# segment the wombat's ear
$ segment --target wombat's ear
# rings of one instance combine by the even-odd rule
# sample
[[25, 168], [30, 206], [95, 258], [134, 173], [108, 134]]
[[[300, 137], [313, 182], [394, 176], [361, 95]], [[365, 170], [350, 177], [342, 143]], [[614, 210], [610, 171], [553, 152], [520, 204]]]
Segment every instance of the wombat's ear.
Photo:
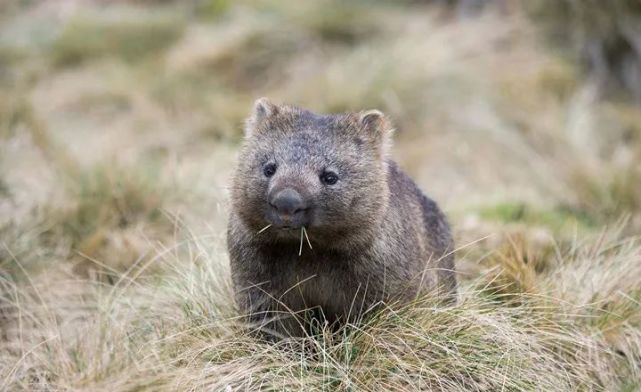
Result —
[[256, 100], [254, 104], [253, 110], [251, 116], [246, 120], [245, 127], [245, 134], [248, 136], [252, 134], [265, 120], [271, 116], [275, 115], [278, 111], [278, 107], [272, 103], [267, 99], [267, 98], [263, 97]]
[[374, 142], [377, 147], [380, 147], [382, 152], [385, 153], [390, 143], [390, 135], [393, 129], [390, 122], [382, 112], [378, 110], [368, 110], [360, 113], [359, 118], [359, 125], [364, 132], [368, 140]]

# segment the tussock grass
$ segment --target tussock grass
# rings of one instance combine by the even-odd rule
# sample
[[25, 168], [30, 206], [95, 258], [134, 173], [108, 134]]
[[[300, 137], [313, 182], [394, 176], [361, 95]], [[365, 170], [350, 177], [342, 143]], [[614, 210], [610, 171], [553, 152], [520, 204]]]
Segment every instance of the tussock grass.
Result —
[[633, 163], [622, 167], [615, 167], [603, 173], [604, 178], [599, 179], [595, 178], [594, 173], [588, 173], [581, 169], [576, 170], [573, 174], [571, 179], [579, 197], [579, 203], [577, 207], [582, 211], [590, 214], [594, 220], [605, 222], [616, 220], [620, 216], [630, 211], [638, 211], [641, 206], [641, 189], [638, 185], [641, 180], [641, 168]]
[[[97, 271], [101, 274], [109, 274], [115, 271], [125, 271], [147, 256], [151, 249], [150, 242], [172, 235], [174, 223], [162, 213], [164, 204], [176, 193], [168, 189], [153, 162], [145, 162], [135, 165], [125, 165], [114, 162], [83, 167], [54, 136], [41, 117], [27, 101], [22, 100], [16, 115], [29, 133], [33, 144], [55, 170], [56, 179], [67, 199], [63, 204], [57, 199], [35, 208], [29, 221], [21, 225], [11, 221], [0, 221], [0, 230], [6, 232], [2, 261], [10, 257], [15, 259], [12, 248], [14, 244], [26, 260], [42, 268], [37, 257], [31, 257], [36, 252], [29, 250], [20, 232], [33, 242], [34, 247], [44, 249], [40, 254], [84, 260], [76, 264], [76, 271], [84, 276]], [[11, 190], [7, 185], [5, 193], [9, 194]], [[36, 232], [32, 235], [25, 235], [32, 230]]]
[[0, 140], [9, 138], [23, 119], [24, 115], [24, 108], [20, 98], [15, 96], [16, 91], [9, 90], [9, 94], [0, 98]]
[[[4, 332], [15, 337], [2, 343], [6, 354], [1, 357], [4, 387], [13, 390], [29, 390], [47, 385], [56, 389], [97, 390], [140, 390], [246, 389], [425, 390], [612, 390], [639, 385], [641, 375], [638, 370], [640, 333], [638, 315], [640, 246], [636, 239], [620, 240], [616, 238], [580, 244], [545, 273], [538, 291], [527, 289], [511, 296], [512, 306], [506, 307], [500, 297], [491, 298], [467, 285], [457, 306], [441, 308], [426, 297], [402, 308], [393, 306], [334, 333], [320, 325], [315, 335], [274, 344], [260, 340], [242, 320], [233, 306], [228, 267], [220, 249], [204, 246], [194, 238], [175, 248], [161, 249], [154, 261], [165, 272], [160, 282], [131, 273], [120, 275], [113, 286], [66, 280], [51, 282], [53, 270], [21, 289], [7, 277], [1, 281]], [[607, 263], [609, 274], [591, 287], [581, 280], [559, 275], [583, 269], [595, 279], [603, 270], [588, 272]], [[630, 283], [619, 285], [615, 293], [607, 288], [613, 280]], [[54, 285], [48, 289], [52, 296], [40, 295], [45, 285]]]
[[283, 10], [294, 22], [312, 35], [330, 43], [352, 45], [366, 39], [370, 39], [377, 34], [383, 26], [377, 23], [376, 10], [369, 7], [366, 2], [354, 1], [342, 4], [334, 0], [323, 0], [318, 2], [303, 4], [297, 7], [287, 7]]
[[[619, 43], [624, 21], [616, 21], [627, 3], [574, 1], [516, 3], [465, 13], [466, 2], [456, 2], [457, 13], [443, 12], [443, 2], [351, 2], [201, 1], [195, 2], [143, 0], [116, 4], [89, 1], [64, 9], [55, 2], [22, 2], [0, 24], [0, 82], [7, 90], [0, 102], [0, 390], [257, 390], [634, 391], [641, 388], [641, 244], [636, 236], [641, 225], [640, 179], [641, 121], [635, 102], [622, 94], [614, 101], [607, 101], [570, 55], [550, 50], [549, 36], [539, 33], [538, 22], [556, 24], [560, 31], [582, 31], [583, 42]], [[456, 253], [461, 285], [459, 303], [442, 309], [427, 296], [401, 308], [391, 303], [381, 312], [335, 332], [317, 324], [311, 337], [274, 343], [262, 342], [235, 308], [223, 238], [229, 203], [225, 188], [242, 133], [242, 120], [258, 95], [324, 112], [378, 108], [392, 117], [397, 128], [393, 156], [447, 211], [462, 250]], [[611, 22], [614, 39], [591, 35], [601, 15]], [[537, 3], [556, 17], [528, 18]], [[313, 241], [301, 230], [300, 248]]]
[[160, 16], [144, 17], [140, 16], [136, 18], [126, 15], [113, 15], [109, 18], [104, 18], [85, 16], [69, 21], [60, 35], [53, 43], [51, 57], [54, 63], [62, 66], [78, 64], [88, 60], [100, 58], [106, 56], [114, 56], [127, 61], [134, 61], [144, 59], [165, 49], [179, 38], [183, 27], [179, 19]]
[[[62, 177], [61, 181], [66, 182], [65, 202], [61, 203], [57, 199], [32, 211], [27, 222], [0, 221], [0, 232], [3, 238], [0, 249], [0, 266], [13, 276], [23, 278], [28, 271], [34, 273], [51, 267], [53, 260], [70, 260], [74, 266], [73, 271], [81, 277], [98, 277], [112, 282], [113, 276], [133, 268], [153, 255], [154, 242], [173, 237], [174, 221], [164, 210], [173, 193], [167, 190], [153, 169], [133, 166], [115, 166], [98, 166], [82, 172], [76, 177]], [[21, 262], [26, 270], [16, 267], [17, 260]], [[7, 209], [12, 199], [7, 198]]]
[[508, 202], [506, 203], [500, 203], [490, 206], [481, 207], [478, 211], [481, 218], [489, 220], [493, 220], [505, 223], [513, 223], [520, 222], [532, 226], [543, 226], [558, 231], [580, 227], [587, 229], [595, 226], [594, 221], [588, 217], [572, 210], [560, 207], [552, 209], [548, 209], [530, 205], [526, 203], [520, 203]]
[[124, 166], [116, 164], [111, 166], [99, 165], [68, 179], [68, 192], [69, 202], [66, 206], [49, 208], [45, 214], [51, 228], [44, 233], [44, 240], [48, 243], [67, 242], [72, 253], [85, 260], [77, 265], [77, 271], [85, 276], [90, 270], [97, 270], [109, 274], [115, 271], [124, 271], [143, 259], [148, 259], [154, 241], [170, 237], [173, 232], [173, 221], [163, 213], [163, 207], [172, 194], [166, 189], [153, 166]]

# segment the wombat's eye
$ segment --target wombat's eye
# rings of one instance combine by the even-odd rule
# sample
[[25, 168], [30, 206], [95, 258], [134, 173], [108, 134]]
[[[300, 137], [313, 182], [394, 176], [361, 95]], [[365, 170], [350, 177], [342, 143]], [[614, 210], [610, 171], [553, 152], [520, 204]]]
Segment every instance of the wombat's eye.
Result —
[[263, 168], [263, 174], [267, 177], [272, 177], [275, 173], [277, 168], [276, 164], [270, 163], [268, 164], [266, 164]]
[[334, 185], [338, 181], [338, 177], [336, 173], [329, 171], [324, 171], [320, 176], [320, 181], [327, 185]]

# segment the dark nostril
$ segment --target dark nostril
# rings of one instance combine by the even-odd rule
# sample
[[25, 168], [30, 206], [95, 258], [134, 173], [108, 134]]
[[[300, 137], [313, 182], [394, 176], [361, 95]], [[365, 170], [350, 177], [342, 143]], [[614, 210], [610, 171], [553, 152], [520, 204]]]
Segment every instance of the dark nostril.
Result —
[[307, 207], [301, 195], [296, 191], [290, 188], [287, 188], [277, 193], [270, 203], [278, 212], [283, 214], [292, 215], [298, 212], [305, 210]]

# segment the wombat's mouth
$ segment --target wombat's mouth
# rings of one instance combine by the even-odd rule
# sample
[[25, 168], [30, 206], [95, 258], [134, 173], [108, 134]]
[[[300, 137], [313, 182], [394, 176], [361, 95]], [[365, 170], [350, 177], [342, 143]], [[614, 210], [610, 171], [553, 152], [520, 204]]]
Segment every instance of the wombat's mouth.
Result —
[[302, 210], [291, 214], [280, 213], [274, 209], [270, 209], [265, 216], [267, 222], [271, 224], [273, 229], [285, 232], [290, 231], [300, 231], [302, 227], [308, 227], [312, 223], [309, 209]]
[[274, 225], [273, 227], [274, 231], [286, 236], [292, 236], [296, 237], [296, 236], [300, 235], [301, 229], [304, 227], [308, 228], [307, 227], [306, 225], [294, 225], [291, 224], [287, 225]]
[[[301, 231], [304, 226], [283, 225], [283, 226], [274, 225], [270, 225], [266, 231], [270, 231], [272, 236], [280, 240], [291, 241], [297, 241], [300, 239]], [[271, 234], [266, 234], [269, 236]]]

